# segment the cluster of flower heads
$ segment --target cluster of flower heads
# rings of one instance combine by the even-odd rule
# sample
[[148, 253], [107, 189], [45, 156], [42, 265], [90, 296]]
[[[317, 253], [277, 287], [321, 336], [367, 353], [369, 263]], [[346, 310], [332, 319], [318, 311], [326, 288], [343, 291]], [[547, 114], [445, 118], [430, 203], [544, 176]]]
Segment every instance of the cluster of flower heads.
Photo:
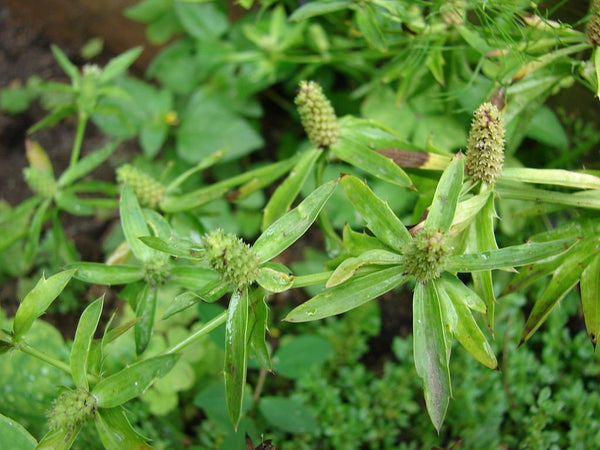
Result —
[[203, 247], [206, 253], [205, 256], [211, 267], [220, 274], [224, 281], [234, 286], [239, 289], [252, 283], [257, 278], [260, 261], [251, 247], [233, 234], [226, 233], [219, 229], [209, 232], [204, 236]]
[[504, 159], [504, 136], [505, 130], [500, 110], [491, 103], [485, 102], [475, 111], [471, 129], [468, 137], [465, 166], [466, 173], [471, 176], [475, 182], [480, 181], [484, 182], [488, 184], [493, 184], [500, 175], [502, 171]]
[[426, 228], [416, 234], [408, 247], [404, 252], [404, 262], [407, 273], [421, 282], [426, 282], [430, 280], [438, 278], [445, 269], [448, 256], [452, 249], [448, 242], [447, 235], [441, 230], [434, 230]]
[[128, 164], [117, 169], [117, 181], [120, 183], [127, 183], [132, 189], [142, 206], [152, 208], [156, 208], [164, 198], [166, 188], [160, 183], [152, 177], [139, 169]]
[[93, 419], [96, 412], [97, 403], [95, 397], [82, 387], [74, 390], [67, 390], [61, 393], [59, 397], [54, 401], [48, 415], [50, 429], [55, 430], [74, 430], [85, 423]]
[[310, 140], [315, 147], [322, 148], [330, 146], [336, 143], [338, 139], [340, 130], [335, 112], [331, 104], [324, 94], [319, 84], [313, 81], [301, 81], [299, 85], [299, 89], [295, 100], [302, 124]]

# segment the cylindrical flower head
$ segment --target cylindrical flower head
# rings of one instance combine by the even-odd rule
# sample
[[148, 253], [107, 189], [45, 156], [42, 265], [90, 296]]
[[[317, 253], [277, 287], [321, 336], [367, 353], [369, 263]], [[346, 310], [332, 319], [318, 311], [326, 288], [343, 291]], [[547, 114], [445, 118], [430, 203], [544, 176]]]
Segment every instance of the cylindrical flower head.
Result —
[[225, 233], [221, 230], [216, 230], [209, 233], [204, 236], [204, 248], [206, 252], [206, 257], [209, 263], [214, 270], [220, 273], [223, 280], [237, 288], [241, 288], [253, 282], [257, 277], [260, 262], [252, 248], [234, 235], [233, 234]]
[[471, 176], [474, 181], [482, 181], [488, 184], [493, 184], [501, 174], [504, 160], [504, 124], [500, 112], [497, 107], [487, 101], [481, 105], [474, 113], [474, 117], [468, 139], [466, 155], [466, 162], [465, 169], [467, 174]]
[[301, 120], [301, 122], [310, 140], [314, 146], [318, 148], [327, 147], [334, 144], [337, 140], [339, 136], [339, 127], [334, 109], [329, 101], [324, 94], [319, 84], [313, 81], [301, 81], [299, 85], [299, 89], [295, 100]]
[[592, 14], [587, 24], [585, 29], [587, 37], [589, 43], [595, 46], [600, 46], [600, 0], [593, 0], [591, 3], [590, 10]]
[[136, 195], [141, 205], [153, 208], [157, 207], [163, 199], [165, 194], [165, 187], [151, 176], [128, 164], [121, 167], [117, 170], [117, 179], [119, 183], [128, 183]]

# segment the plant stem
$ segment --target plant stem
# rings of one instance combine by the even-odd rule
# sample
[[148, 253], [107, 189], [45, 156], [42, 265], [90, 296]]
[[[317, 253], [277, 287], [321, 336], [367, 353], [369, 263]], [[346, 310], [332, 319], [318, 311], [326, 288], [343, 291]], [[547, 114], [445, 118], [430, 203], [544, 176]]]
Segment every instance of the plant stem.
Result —
[[[25, 343], [21, 343], [16, 347], [24, 353], [34, 357], [45, 362], [50, 365], [71, 375], [72, 375], [71, 368], [69, 365], [60, 360], [56, 359], [51, 356], [36, 349]], [[94, 383], [100, 380], [96, 375], [88, 374], [88, 379]]]
[[84, 135], [88, 120], [88, 116], [84, 113], [80, 113], [78, 117], [79, 118], [77, 128], [76, 134], [71, 155], [70, 163], [69, 167], [72, 167], [79, 159], [81, 151], [83, 140]]
[[224, 311], [204, 325], [204, 326], [182, 341], [174, 346], [170, 349], [166, 351], [166, 354], [170, 354], [175, 353], [181, 350], [187, 346], [193, 343], [220, 325], [226, 322], [227, 316], [227, 311]]
[[324, 283], [328, 280], [333, 273], [333, 271], [324, 272], [302, 276], [298, 276], [294, 278], [291, 288], [298, 288], [317, 284]]

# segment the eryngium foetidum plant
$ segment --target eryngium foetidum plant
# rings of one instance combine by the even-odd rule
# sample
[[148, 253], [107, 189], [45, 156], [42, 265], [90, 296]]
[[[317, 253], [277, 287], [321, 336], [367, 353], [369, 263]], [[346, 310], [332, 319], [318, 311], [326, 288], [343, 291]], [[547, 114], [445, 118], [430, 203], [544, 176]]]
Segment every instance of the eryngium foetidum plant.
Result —
[[156, 208], [164, 198], [166, 188], [154, 178], [137, 168], [128, 164], [121, 167], [117, 170], [117, 181], [122, 184], [127, 183], [133, 190], [141, 205], [151, 208]]
[[595, 46], [600, 46], [600, 0], [593, 0], [590, 7], [590, 11], [592, 14], [586, 26], [585, 30], [589, 43]]
[[295, 100], [301, 120], [301, 122], [310, 140], [315, 147], [321, 148], [330, 146], [337, 142], [340, 130], [335, 112], [331, 104], [324, 94], [319, 84], [313, 81], [301, 81], [299, 85], [299, 89]]
[[252, 283], [257, 277], [260, 262], [252, 248], [234, 235], [225, 233], [221, 230], [215, 230], [205, 235], [203, 245], [206, 252], [206, 257], [211, 267], [220, 274], [224, 281], [234, 286], [239, 289]]
[[475, 112], [467, 143], [465, 172], [476, 182], [481, 181], [488, 184], [493, 184], [500, 175], [502, 171], [504, 159], [504, 135], [505, 131], [501, 113], [498, 108], [491, 103], [487, 102], [481, 105]]

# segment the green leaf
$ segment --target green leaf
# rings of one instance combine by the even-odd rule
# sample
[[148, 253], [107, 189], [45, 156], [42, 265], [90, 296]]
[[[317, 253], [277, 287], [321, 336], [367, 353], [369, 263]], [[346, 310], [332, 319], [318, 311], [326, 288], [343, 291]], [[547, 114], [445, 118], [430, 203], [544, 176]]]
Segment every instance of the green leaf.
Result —
[[139, 240], [139, 237], [151, 235], [149, 229], [146, 223], [145, 218], [138, 201], [132, 189], [128, 184], [124, 184], [121, 192], [120, 207], [121, 224], [130, 249], [137, 259], [143, 262], [150, 262], [155, 252]]
[[446, 332], [442, 319], [439, 296], [435, 284], [430, 282], [425, 284], [417, 283], [414, 293], [413, 302], [413, 321], [414, 357], [416, 370], [423, 383], [426, 404], [428, 412], [434, 426], [439, 433], [445, 417], [451, 394], [451, 389]]
[[464, 159], [461, 154], [457, 154], [452, 160], [441, 176], [437, 186], [432, 204], [425, 222], [425, 226], [431, 229], [441, 229], [448, 231], [453, 221], [462, 185], [464, 170]]
[[322, 150], [312, 148], [302, 154], [300, 158], [284, 182], [279, 185], [269, 200], [264, 209], [262, 224], [263, 231], [277, 219], [287, 212], [300, 191], [312, 169], [316, 161], [323, 152]]
[[377, 22], [374, 10], [370, 4], [366, 3], [360, 8], [356, 12], [355, 18], [358, 26], [368, 44], [381, 52], [387, 52], [387, 45], [385, 41], [385, 37]]
[[600, 333], [600, 256], [596, 255], [590, 263], [584, 270], [581, 275], [580, 286], [583, 311], [587, 331], [591, 341], [595, 349]]
[[81, 159], [75, 164], [66, 169], [61, 175], [58, 181], [58, 185], [61, 187], [67, 186], [90, 172], [107, 160], [117, 147], [118, 143], [114, 142], [107, 145], [102, 149], [94, 152]]
[[384, 244], [378, 239], [372, 236], [362, 232], [353, 231], [346, 223], [343, 230], [343, 241], [344, 247], [349, 255], [353, 255], [357, 256], [369, 250], [381, 249], [385, 248]]
[[248, 289], [242, 291], [235, 290], [232, 295], [229, 305], [226, 326], [225, 349], [225, 362], [224, 371], [227, 408], [229, 417], [236, 429], [241, 417], [244, 392], [246, 382], [247, 366], [248, 303], [249, 303]]
[[153, 236], [143, 236], [139, 238], [142, 243], [155, 250], [177, 257], [189, 259], [195, 261], [203, 260], [203, 251], [201, 244], [188, 239], [184, 239], [173, 236], [166, 240]]
[[325, 290], [306, 302], [293, 309], [284, 320], [291, 322], [303, 322], [317, 320], [346, 312], [363, 304], [406, 282], [408, 278], [405, 274], [402, 266], [389, 267], [361, 277], [352, 278], [347, 282]]
[[139, 396], [153, 383], [155, 379], [163, 376], [171, 370], [180, 356], [179, 354], [168, 354], [150, 358], [137, 362], [102, 380], [92, 389], [91, 393], [97, 400], [97, 404], [99, 408], [113, 408]]
[[268, 330], [268, 313], [269, 309], [266, 302], [267, 293], [262, 289], [258, 288], [251, 291], [250, 296], [250, 304], [249, 327], [250, 333], [249, 340], [250, 346], [260, 365], [270, 371], [274, 370], [273, 369], [268, 346], [265, 340], [265, 335]]
[[590, 237], [583, 240], [579, 250], [570, 254], [565, 259], [553, 272], [552, 278], [541, 295], [536, 301], [525, 324], [521, 339], [521, 343], [527, 341], [541, 325], [560, 300], [574, 287], [579, 280], [584, 269], [591, 260], [597, 255], [599, 243], [599, 239]]
[[153, 285], [146, 283], [138, 295], [136, 301], [135, 310], [136, 316], [141, 319], [136, 323], [134, 331], [136, 347], [136, 353], [139, 355], [145, 351], [149, 343], [154, 325], [157, 297], [157, 288]]
[[2, 251], [24, 236], [28, 234], [29, 230], [29, 221], [37, 206], [42, 199], [37, 195], [26, 200], [7, 212], [3, 212], [0, 222], [0, 251]]
[[484, 314], [486, 313], [486, 305], [477, 293], [466, 286], [454, 275], [445, 272], [436, 282], [438, 289], [448, 292], [450, 297], [458, 299], [468, 308]]
[[467, 254], [451, 256], [445, 269], [450, 272], [472, 272], [484, 270], [507, 269], [541, 261], [547, 258], [559, 255], [568, 249], [573, 242], [572, 238], [542, 243], [530, 243], [506, 247], [501, 249], [482, 252], [474, 254]]
[[298, 206], [287, 213], [271, 225], [259, 236], [254, 245], [253, 248], [262, 263], [268, 261], [282, 252], [302, 236], [314, 221], [330, 196], [332, 195], [337, 185], [337, 181], [331, 181], [320, 186], [303, 200]]
[[450, 301], [457, 316], [456, 326], [452, 331], [453, 335], [468, 352], [484, 365], [492, 369], [498, 369], [498, 364], [495, 355], [485, 336], [479, 327], [470, 310], [470, 303], [467, 299], [471, 300], [477, 298], [476, 304], [483, 306], [483, 301], [478, 296], [455, 277], [451, 278], [450, 277], [436, 281], [438, 285], [438, 292], [441, 302]]
[[203, 292], [207, 290], [207, 286], [212, 286], [221, 282], [221, 277], [215, 270], [205, 267], [194, 265], [183, 265], [172, 267], [169, 273], [170, 274], [169, 281], [192, 290]]
[[341, 180], [341, 184], [347, 197], [366, 222], [367, 226], [378, 239], [393, 249], [398, 250], [403, 249], [411, 242], [412, 238], [410, 234], [406, 228], [393, 212], [387, 204], [376, 196], [364, 182], [351, 175], [344, 175]]
[[83, 199], [78, 197], [71, 189], [67, 188], [59, 191], [55, 196], [55, 200], [58, 207], [63, 210], [68, 212], [73, 215], [78, 216], [90, 216], [95, 212], [93, 207]]
[[98, 435], [105, 449], [110, 450], [135, 449], [138, 450], [151, 449], [142, 436], [138, 434], [129, 422], [122, 407], [104, 408], [96, 410], [95, 423]]
[[290, 433], [311, 434], [315, 434], [318, 429], [318, 425], [314, 413], [298, 400], [285, 397], [267, 396], [261, 398], [258, 406], [261, 413], [269, 423], [283, 431]]
[[52, 198], [46, 198], [39, 206], [33, 215], [29, 227], [25, 244], [24, 255], [26, 263], [31, 264], [37, 255], [42, 227], [46, 219], [46, 214], [50, 205], [52, 202]]
[[332, 1], [326, 1], [310, 2], [303, 5], [295, 11], [292, 14], [289, 18], [290, 21], [296, 21], [300, 22], [313, 17], [326, 14], [332, 12], [338, 11], [351, 8], [354, 6], [353, 2], [348, 0], [336, 0]]
[[73, 380], [76, 387], [83, 387], [88, 391], [88, 381], [87, 377], [88, 365], [88, 359], [94, 336], [102, 312], [103, 304], [103, 297], [100, 297], [86, 308], [81, 315], [76, 331], [70, 355], [70, 363]]
[[87, 262], [79, 262], [68, 265], [67, 267], [76, 269], [75, 278], [90, 284], [100, 284], [113, 285], [128, 284], [143, 279], [145, 275], [145, 271], [142, 267], [129, 265], [109, 265], [101, 263]]
[[49, 127], [78, 112], [72, 104], [60, 106], [53, 110], [46, 116], [42, 119], [33, 125], [27, 130], [28, 134], [32, 134], [44, 128]]
[[366, 265], [398, 265], [403, 263], [403, 258], [400, 254], [394, 253], [384, 250], [374, 249], [376, 250], [369, 250], [356, 257], [351, 257], [344, 260], [336, 269], [327, 282], [325, 287], [328, 288], [335, 286], [347, 280], [354, 275], [357, 270]]
[[51, 49], [54, 56], [56, 60], [65, 73], [69, 76], [74, 84], [79, 82], [80, 78], [79, 70], [68, 58], [62, 51], [59, 47], [55, 45], [51, 45]]
[[282, 340], [280, 345], [275, 354], [274, 361], [274, 369], [277, 374], [292, 379], [297, 379], [306, 374], [307, 370], [314, 368], [321, 368], [334, 352], [333, 346], [328, 339], [320, 336], [309, 334], [301, 334], [301, 335], [290, 337], [286, 340]]
[[537, 169], [521, 167], [510, 167], [504, 169], [502, 173], [502, 178], [508, 180], [519, 182], [566, 186], [568, 187], [582, 189], [600, 189], [600, 177], [589, 174], [581, 173], [558, 169]]
[[112, 80], [126, 71], [140, 55], [143, 49], [142, 47], [135, 47], [111, 59], [102, 70], [99, 80], [100, 84], [104, 84]]
[[74, 269], [60, 272], [46, 279], [43, 275], [36, 285], [25, 297], [19, 306], [15, 315], [13, 323], [13, 337], [14, 341], [18, 341], [31, 327], [34, 321], [44, 313], [50, 305], [61, 293], [75, 273]]
[[25, 450], [34, 449], [37, 443], [35, 439], [21, 424], [10, 418], [0, 414], [0, 441], [3, 445], [4, 450]]
[[223, 160], [227, 161], [237, 159], [262, 146], [264, 142], [259, 133], [241, 116], [227, 107], [230, 102], [227, 98], [209, 94], [202, 90], [198, 90], [192, 97], [182, 114], [176, 137], [177, 143], [176, 147], [178, 156], [192, 164], [197, 163], [219, 149], [228, 149]]
[[258, 284], [266, 290], [273, 293], [282, 292], [290, 289], [293, 284], [294, 276], [288, 273], [289, 271], [285, 272], [281, 271], [276, 265], [271, 265], [271, 263], [265, 263], [260, 267], [256, 281]]
[[202, 2], [204, 3], [185, 1], [177, 1], [173, 3], [175, 12], [186, 32], [190, 35], [199, 40], [207, 40], [216, 38], [224, 33], [229, 27], [227, 16], [212, 2]]
[[52, 430], [42, 437], [35, 449], [38, 450], [67, 450], [71, 449], [74, 442], [77, 437], [81, 427], [74, 430]]

